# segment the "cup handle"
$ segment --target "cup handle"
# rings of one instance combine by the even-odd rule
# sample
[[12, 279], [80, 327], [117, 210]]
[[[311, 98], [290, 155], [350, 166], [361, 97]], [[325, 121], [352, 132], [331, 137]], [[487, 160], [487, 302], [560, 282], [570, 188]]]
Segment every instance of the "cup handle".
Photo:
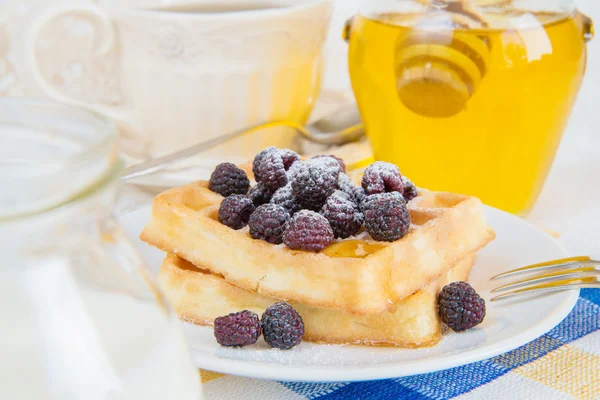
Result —
[[121, 134], [125, 136], [127, 140], [136, 141], [140, 144], [145, 142], [140, 128], [115, 107], [97, 104], [91, 104], [68, 97], [55, 88], [42, 74], [37, 56], [36, 47], [41, 33], [48, 24], [59, 18], [71, 16], [85, 18], [93, 22], [97, 22], [100, 29], [100, 42], [93, 53], [98, 56], [105, 56], [117, 45], [117, 35], [111, 17], [97, 6], [89, 5], [74, 5], [54, 8], [44, 13], [34, 21], [28, 34], [25, 49], [27, 64], [35, 82], [47, 96], [57, 101], [70, 105], [86, 109], [113, 119], [117, 124]]

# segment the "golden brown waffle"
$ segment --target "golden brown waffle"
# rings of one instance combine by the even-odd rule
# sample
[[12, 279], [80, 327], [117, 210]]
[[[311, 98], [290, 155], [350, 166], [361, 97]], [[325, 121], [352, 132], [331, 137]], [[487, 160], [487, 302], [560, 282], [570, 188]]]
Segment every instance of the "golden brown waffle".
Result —
[[[316, 342], [334, 344], [357, 344], [414, 347], [423, 347], [435, 345], [441, 339], [442, 325], [437, 313], [437, 295], [442, 287], [451, 282], [467, 279], [475, 257], [469, 256], [435, 281], [397, 304], [395, 310], [377, 315], [359, 316], [342, 312], [314, 308], [297, 303], [291, 303], [302, 317], [305, 325], [305, 340]], [[251, 310], [260, 316], [266, 308], [274, 304], [276, 300], [244, 290], [230, 284], [221, 277], [200, 269], [178, 256], [169, 254], [164, 261], [159, 276], [161, 286], [168, 299], [182, 319], [200, 325], [212, 325], [216, 317], [243, 310]]]
[[[217, 216], [222, 197], [207, 189], [207, 182], [201, 181], [166, 191], [155, 198], [152, 210], [152, 218], [141, 235], [142, 240], [166, 252], [176, 254], [193, 263], [224, 277], [228, 282], [243, 289], [272, 298], [298, 302], [308, 306], [365, 315], [382, 313], [393, 309], [396, 304], [432, 282], [462, 260], [478, 251], [496, 236], [484, 219], [482, 203], [476, 198], [455, 194], [420, 191], [420, 195], [408, 204], [413, 224], [408, 235], [402, 239], [392, 243], [375, 242], [364, 233], [361, 239], [331, 246], [322, 253], [311, 253], [292, 250], [282, 245], [273, 245], [263, 241], [252, 239], [247, 229], [236, 231], [220, 223]], [[346, 256], [346, 245], [359, 248], [356, 257], [334, 257], [326, 254], [338, 250]], [[371, 247], [372, 252], [360, 252]]]

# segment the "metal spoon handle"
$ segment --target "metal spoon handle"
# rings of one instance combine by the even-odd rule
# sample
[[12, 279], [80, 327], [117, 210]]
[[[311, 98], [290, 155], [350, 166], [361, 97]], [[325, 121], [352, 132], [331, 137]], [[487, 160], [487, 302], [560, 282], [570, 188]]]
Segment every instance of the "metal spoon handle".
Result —
[[120, 179], [122, 181], [126, 181], [151, 174], [161, 169], [178, 161], [186, 159], [217, 146], [223, 143], [248, 133], [254, 132], [267, 124], [259, 124], [248, 128], [241, 129], [225, 135], [203, 142], [191, 146], [176, 152], [128, 167], [124, 171]]

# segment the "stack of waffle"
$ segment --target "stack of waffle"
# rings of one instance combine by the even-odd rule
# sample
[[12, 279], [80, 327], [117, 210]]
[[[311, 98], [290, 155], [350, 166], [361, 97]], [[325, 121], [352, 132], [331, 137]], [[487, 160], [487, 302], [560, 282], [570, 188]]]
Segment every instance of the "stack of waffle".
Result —
[[181, 318], [191, 323], [210, 326], [216, 317], [243, 310], [251, 310], [260, 315], [273, 303], [283, 300], [289, 302], [302, 316], [305, 326], [304, 340], [323, 343], [421, 347], [434, 345], [441, 339], [443, 328], [437, 313], [437, 296], [442, 287], [451, 282], [467, 280], [477, 252], [491, 241], [495, 235], [484, 219], [482, 203], [476, 198], [455, 194], [419, 190], [419, 196], [408, 203], [412, 224], [408, 235], [393, 243], [374, 242], [365, 232], [353, 238], [337, 241], [320, 253], [309, 253], [253, 239], [246, 229], [236, 231], [220, 223], [217, 216], [222, 197], [208, 189], [208, 183], [202, 181], [165, 191], [154, 199], [151, 220], [141, 234], [142, 240], [168, 253], [159, 274], [162, 289]]

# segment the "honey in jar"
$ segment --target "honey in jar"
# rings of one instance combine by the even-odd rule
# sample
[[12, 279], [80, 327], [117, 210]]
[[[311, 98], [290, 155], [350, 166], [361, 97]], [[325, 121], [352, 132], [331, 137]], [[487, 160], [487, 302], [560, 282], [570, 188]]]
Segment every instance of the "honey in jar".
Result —
[[[393, 7], [377, 7], [378, 2], [371, 3], [367, 11], [354, 18], [349, 30], [349, 66], [353, 88], [376, 159], [394, 163], [419, 186], [440, 191], [449, 191], [478, 196], [486, 203], [517, 214], [524, 214], [533, 206], [549, 171], [580, 87], [586, 66], [586, 40], [592, 37], [592, 22], [573, 8], [569, 1], [549, 0], [544, 7], [530, 10], [518, 8], [511, 0], [396, 1]], [[529, 1], [519, 1], [520, 8]]]

